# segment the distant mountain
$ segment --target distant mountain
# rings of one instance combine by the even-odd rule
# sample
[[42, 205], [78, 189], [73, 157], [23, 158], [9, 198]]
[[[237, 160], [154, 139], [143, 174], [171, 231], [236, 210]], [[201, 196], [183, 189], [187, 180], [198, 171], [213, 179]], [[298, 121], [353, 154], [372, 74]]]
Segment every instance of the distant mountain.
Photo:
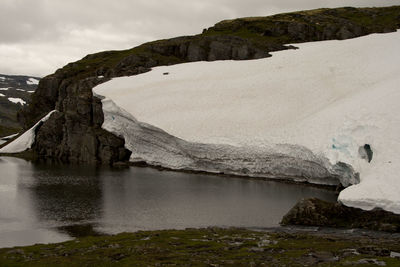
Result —
[[0, 74], [0, 137], [9, 135], [18, 132], [21, 128], [21, 127], [17, 120], [17, 113], [21, 110], [23, 106], [27, 105], [31, 100], [31, 95], [36, 89], [38, 85], [40, 78], [31, 76], [13, 75], [8, 75]]

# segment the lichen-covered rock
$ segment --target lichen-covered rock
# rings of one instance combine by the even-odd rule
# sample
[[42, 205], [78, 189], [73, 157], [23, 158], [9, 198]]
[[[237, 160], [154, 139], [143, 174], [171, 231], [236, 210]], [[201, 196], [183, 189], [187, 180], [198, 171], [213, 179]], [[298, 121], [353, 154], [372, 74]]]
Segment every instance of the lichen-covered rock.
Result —
[[330, 203], [314, 198], [309, 199], [303, 199], [292, 208], [283, 218], [281, 222], [282, 225], [297, 225], [316, 226], [333, 227], [356, 228], [362, 228], [381, 231], [394, 232], [400, 232], [400, 215], [379, 209], [374, 209], [370, 211], [345, 206], [339, 203]]

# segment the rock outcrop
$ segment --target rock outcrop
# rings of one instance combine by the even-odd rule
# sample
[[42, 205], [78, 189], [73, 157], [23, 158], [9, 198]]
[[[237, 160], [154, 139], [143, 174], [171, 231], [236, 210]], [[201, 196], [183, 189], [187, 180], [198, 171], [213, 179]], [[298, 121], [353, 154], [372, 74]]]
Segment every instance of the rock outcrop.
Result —
[[81, 60], [67, 65], [41, 80], [38, 88], [33, 96], [32, 103], [19, 114], [19, 119], [27, 129], [50, 111], [56, 109], [56, 113], [37, 130], [36, 141], [32, 148], [38, 156], [56, 158], [65, 161], [111, 164], [115, 162], [128, 160], [130, 152], [124, 148], [124, 140], [100, 128], [104, 119], [100, 100], [91, 93], [93, 87], [114, 77], [134, 75], [150, 71], [151, 67], [197, 61], [229, 60], [227, 59], [242, 60], [262, 58], [270, 56], [269, 52], [294, 48], [285, 44], [301, 42], [335, 39], [346, 39], [373, 33], [394, 31], [400, 27], [400, 6], [395, 7], [357, 9], [353, 8], [322, 9], [276, 15], [268, 17], [252, 18], [245, 18], [221, 22], [197, 35], [150, 42], [129, 50], [103, 52], [87, 56]]
[[292, 208], [283, 218], [281, 224], [286, 225], [296, 225], [317, 226], [332, 227], [355, 228], [363, 228], [373, 230], [392, 232], [400, 232], [400, 215], [377, 208], [370, 211], [345, 206], [339, 203], [330, 203], [314, 198], [309, 199], [303, 199]]

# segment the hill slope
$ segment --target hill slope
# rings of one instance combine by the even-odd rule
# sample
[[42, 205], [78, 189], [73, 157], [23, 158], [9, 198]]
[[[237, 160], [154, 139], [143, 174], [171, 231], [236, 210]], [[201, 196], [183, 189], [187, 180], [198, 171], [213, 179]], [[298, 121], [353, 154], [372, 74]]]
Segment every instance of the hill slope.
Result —
[[0, 137], [13, 134], [21, 130], [21, 126], [18, 122], [17, 117], [17, 113], [21, 110], [23, 106], [30, 102], [32, 93], [36, 90], [38, 84], [40, 79], [36, 77], [29, 76], [13, 75], [6, 75], [0, 74]]

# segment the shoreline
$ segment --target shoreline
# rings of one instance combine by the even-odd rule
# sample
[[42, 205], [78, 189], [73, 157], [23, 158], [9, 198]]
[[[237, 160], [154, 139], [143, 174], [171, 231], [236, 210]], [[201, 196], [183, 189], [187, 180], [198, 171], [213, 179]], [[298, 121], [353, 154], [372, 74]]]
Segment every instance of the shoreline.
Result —
[[[197, 174], [228, 178], [251, 179], [265, 181], [269, 181], [281, 183], [288, 184], [311, 187], [333, 191], [338, 195], [344, 188], [343, 186], [326, 185], [322, 184], [316, 184], [305, 181], [296, 181], [295, 178], [271, 178], [259, 176], [250, 176], [234, 174], [224, 173], [223, 172], [219, 173], [209, 172], [208, 171], [177, 169], [173, 169], [155, 165], [151, 165], [144, 162], [117, 162], [109, 167], [117, 169], [133, 167], [142, 168], [149, 168], [163, 172], [173, 172], [191, 174]], [[0, 153], [0, 157], [10, 157], [22, 159], [33, 162], [50, 162], [51, 164], [74, 165], [81, 165], [78, 163], [67, 163], [60, 160], [49, 159], [38, 157], [33, 151], [29, 150], [24, 152], [14, 153]], [[100, 164], [84, 164], [91, 166], [105, 166]]]
[[27, 264], [31, 266], [53, 266], [111, 265], [110, 264], [125, 266], [189, 265], [223, 266], [227, 265], [246, 266], [258, 266], [262, 265], [275, 266], [306, 266], [323, 264], [330, 266], [359, 264], [389, 266], [400, 266], [400, 235], [393, 235], [389, 238], [385, 235], [368, 235], [363, 232], [359, 234], [319, 232], [318, 234], [303, 231], [281, 232], [253, 230], [238, 228], [211, 228], [177, 230], [143, 231], [113, 235], [78, 238], [67, 242], [0, 249], [0, 266], [22, 266]]

